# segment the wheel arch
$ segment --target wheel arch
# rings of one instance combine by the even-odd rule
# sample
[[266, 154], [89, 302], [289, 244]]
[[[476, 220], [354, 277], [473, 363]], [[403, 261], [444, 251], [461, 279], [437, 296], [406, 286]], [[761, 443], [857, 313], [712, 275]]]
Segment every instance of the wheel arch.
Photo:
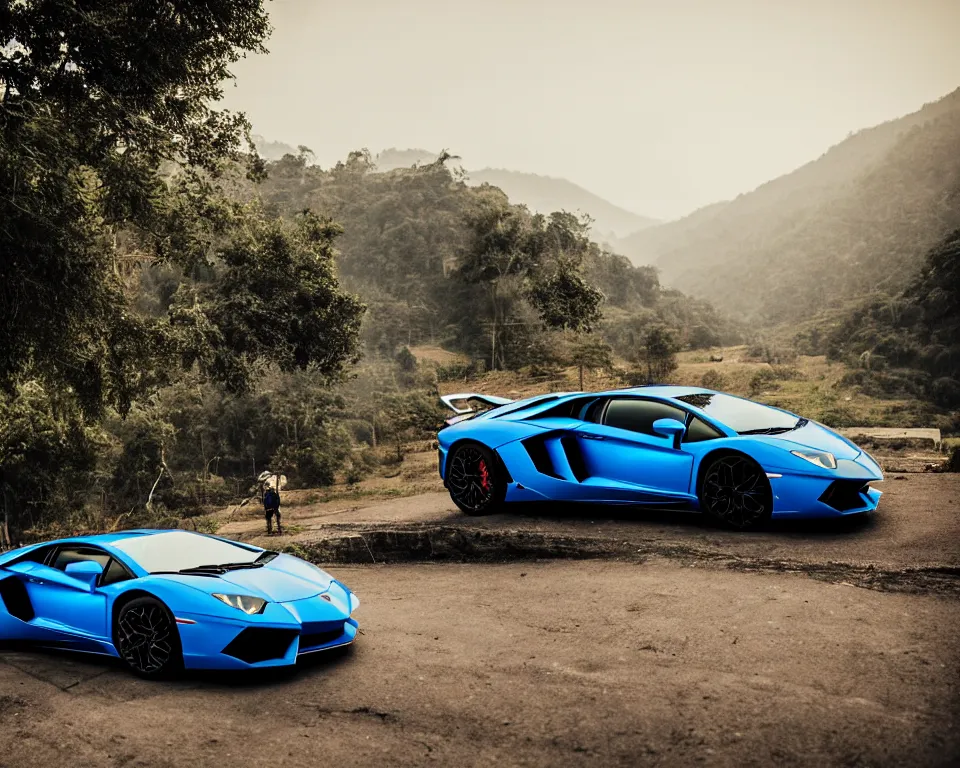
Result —
[[[755, 463], [764, 472], [762, 464], [755, 458], [743, 451], [727, 446], [723, 446], [711, 450], [700, 458], [693, 489], [699, 503], [701, 483], [708, 467], [716, 460], [725, 456], [739, 456]], [[769, 481], [767, 478], [767, 483], [769, 487]]]
[[498, 468], [503, 474], [507, 483], [512, 483], [513, 479], [511, 474], [498, 450], [492, 446], [474, 437], [463, 437], [452, 443], [447, 449], [444, 461], [443, 476], [445, 479], [450, 459], [457, 449], [462, 446], [468, 444], [473, 444], [481, 446], [492, 453], [497, 463]]

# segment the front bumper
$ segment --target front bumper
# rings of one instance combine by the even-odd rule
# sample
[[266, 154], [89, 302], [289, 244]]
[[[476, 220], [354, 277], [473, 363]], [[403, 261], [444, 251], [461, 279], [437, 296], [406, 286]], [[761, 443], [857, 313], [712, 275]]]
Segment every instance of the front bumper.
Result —
[[882, 492], [873, 487], [871, 483], [883, 481], [883, 476], [878, 467], [851, 460], [840, 460], [836, 471], [829, 475], [788, 473], [768, 470], [768, 477], [773, 493], [773, 516], [785, 518], [795, 517], [835, 517], [872, 512], [877, 508]]
[[348, 645], [356, 639], [359, 623], [349, 615], [330, 616], [332, 607], [321, 595], [313, 597], [286, 603], [268, 603], [263, 614], [235, 620], [188, 613], [178, 613], [177, 617], [185, 668], [191, 669], [255, 669], [295, 665], [299, 657]]

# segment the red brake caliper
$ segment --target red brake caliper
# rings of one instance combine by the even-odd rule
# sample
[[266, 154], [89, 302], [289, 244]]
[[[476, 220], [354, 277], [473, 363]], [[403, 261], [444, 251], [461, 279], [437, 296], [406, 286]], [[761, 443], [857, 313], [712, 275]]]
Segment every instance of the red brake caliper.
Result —
[[479, 463], [479, 468], [481, 484], [484, 491], [488, 491], [490, 488], [490, 478], [488, 469], [485, 460], [481, 459]]

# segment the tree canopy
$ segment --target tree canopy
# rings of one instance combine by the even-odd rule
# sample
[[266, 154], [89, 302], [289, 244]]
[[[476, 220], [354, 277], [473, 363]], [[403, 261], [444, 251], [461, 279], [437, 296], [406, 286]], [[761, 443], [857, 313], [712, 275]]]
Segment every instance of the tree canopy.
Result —
[[[309, 218], [295, 228], [260, 222], [261, 211], [227, 195], [242, 165], [252, 177], [263, 171], [257, 155], [244, 152], [248, 125], [242, 115], [214, 109], [231, 64], [247, 52], [261, 52], [269, 27], [262, 0], [88, 0], [5, 0], [0, 6], [0, 243], [5, 278], [0, 289], [0, 386], [12, 394], [18, 383], [33, 378], [76, 392], [86, 413], [99, 414], [108, 404], [127, 411], [134, 399], [169, 381], [179, 363], [201, 363], [212, 377], [233, 388], [244, 387], [251, 364], [273, 362], [332, 373], [352, 356], [361, 307], [357, 301], [340, 295], [331, 263], [335, 228]], [[174, 264], [190, 281], [160, 316], [136, 311], [137, 285], [146, 264]], [[262, 307], [265, 271], [277, 276], [270, 285], [269, 313]], [[341, 328], [328, 345], [316, 341], [317, 331]]]

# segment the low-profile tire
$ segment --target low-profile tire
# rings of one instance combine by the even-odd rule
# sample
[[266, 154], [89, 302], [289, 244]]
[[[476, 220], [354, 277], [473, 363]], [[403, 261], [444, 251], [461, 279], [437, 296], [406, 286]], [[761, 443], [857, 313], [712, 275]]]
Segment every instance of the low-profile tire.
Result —
[[754, 529], [763, 525], [771, 518], [773, 504], [772, 491], [764, 470], [754, 461], [743, 454], [730, 453], [721, 455], [711, 460], [703, 472], [698, 490], [698, 494], [701, 510], [713, 519], [728, 527], [740, 530]]
[[480, 444], [470, 442], [461, 444], [454, 449], [448, 460], [446, 476], [446, 484], [452, 500], [467, 515], [483, 515], [502, 510], [507, 486], [505, 475], [495, 455], [491, 450]]
[[168, 677], [183, 669], [183, 659], [179, 631], [173, 614], [160, 600], [149, 596], [135, 598], [122, 605], [117, 613], [113, 634], [115, 647], [121, 659], [131, 671], [141, 677], [149, 679], [160, 679]]

